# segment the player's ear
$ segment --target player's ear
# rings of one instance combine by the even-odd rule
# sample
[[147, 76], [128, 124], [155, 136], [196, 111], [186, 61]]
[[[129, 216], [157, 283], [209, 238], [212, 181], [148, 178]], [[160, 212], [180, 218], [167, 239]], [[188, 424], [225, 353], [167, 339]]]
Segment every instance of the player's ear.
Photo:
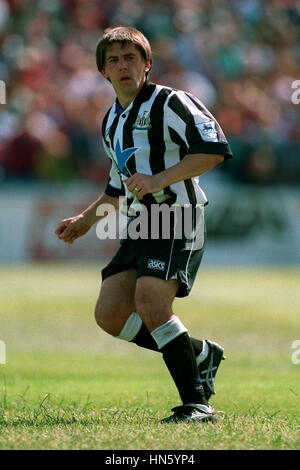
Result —
[[104, 68], [103, 67], [100, 71], [103, 76], [103, 77], [107, 79], [108, 77], [106, 73], [105, 72]]
[[146, 61], [145, 64], [145, 72], [148, 73], [150, 71], [151, 67], [151, 65], [149, 61]]
[[110, 78], [109, 77], [105, 72], [104, 68], [100, 70], [102, 71], [101, 72], [102, 76], [110, 82], [111, 82]]

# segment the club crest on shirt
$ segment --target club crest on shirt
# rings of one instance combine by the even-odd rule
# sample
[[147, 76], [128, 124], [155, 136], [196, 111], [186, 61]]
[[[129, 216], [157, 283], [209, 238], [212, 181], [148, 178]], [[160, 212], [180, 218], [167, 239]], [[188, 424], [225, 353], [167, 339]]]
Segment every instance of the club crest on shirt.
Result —
[[215, 122], [213, 121], [207, 121], [205, 122], [196, 124], [196, 126], [203, 140], [208, 141], [212, 141], [216, 142], [217, 140], [217, 132], [215, 128]]
[[151, 122], [150, 118], [149, 111], [145, 110], [142, 115], [138, 115], [136, 120], [133, 125], [134, 130], [135, 129], [146, 130], [151, 128]]

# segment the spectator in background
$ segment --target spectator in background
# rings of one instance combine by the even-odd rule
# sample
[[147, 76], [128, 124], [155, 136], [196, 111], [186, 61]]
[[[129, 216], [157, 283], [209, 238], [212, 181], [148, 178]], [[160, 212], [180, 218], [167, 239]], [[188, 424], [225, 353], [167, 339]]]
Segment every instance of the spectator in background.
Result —
[[29, 133], [25, 126], [20, 128], [19, 131], [7, 144], [2, 160], [2, 167], [8, 178], [19, 179], [29, 179], [31, 180], [37, 177], [36, 169], [38, 158], [42, 151], [42, 146], [40, 141], [35, 137]]

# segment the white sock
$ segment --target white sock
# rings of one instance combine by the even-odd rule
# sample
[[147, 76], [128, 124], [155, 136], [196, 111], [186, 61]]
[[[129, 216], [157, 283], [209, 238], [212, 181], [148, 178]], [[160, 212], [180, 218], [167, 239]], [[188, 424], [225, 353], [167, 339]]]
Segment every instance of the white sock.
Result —
[[203, 342], [203, 347], [201, 353], [196, 357], [197, 365], [198, 365], [206, 359], [208, 355], [209, 349], [207, 342], [204, 339]]
[[142, 321], [138, 313], [134, 312], [128, 317], [121, 331], [118, 336], [115, 337], [126, 341], [130, 341], [136, 336], [139, 331], [142, 324]]
[[183, 333], [188, 331], [186, 327], [181, 322], [177, 316], [173, 316], [173, 318], [161, 325], [151, 332], [151, 334], [158, 346], [159, 350], [163, 347], [168, 343]]

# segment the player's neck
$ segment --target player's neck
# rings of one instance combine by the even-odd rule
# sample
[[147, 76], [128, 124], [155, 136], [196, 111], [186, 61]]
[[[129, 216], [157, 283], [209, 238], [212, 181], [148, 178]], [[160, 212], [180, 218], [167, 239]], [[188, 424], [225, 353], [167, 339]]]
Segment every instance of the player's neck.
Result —
[[119, 91], [117, 94], [117, 97], [120, 104], [124, 111], [126, 109], [137, 96], [141, 90], [146, 80], [146, 77], [145, 80], [142, 81], [138, 88], [131, 93], [123, 93]]

